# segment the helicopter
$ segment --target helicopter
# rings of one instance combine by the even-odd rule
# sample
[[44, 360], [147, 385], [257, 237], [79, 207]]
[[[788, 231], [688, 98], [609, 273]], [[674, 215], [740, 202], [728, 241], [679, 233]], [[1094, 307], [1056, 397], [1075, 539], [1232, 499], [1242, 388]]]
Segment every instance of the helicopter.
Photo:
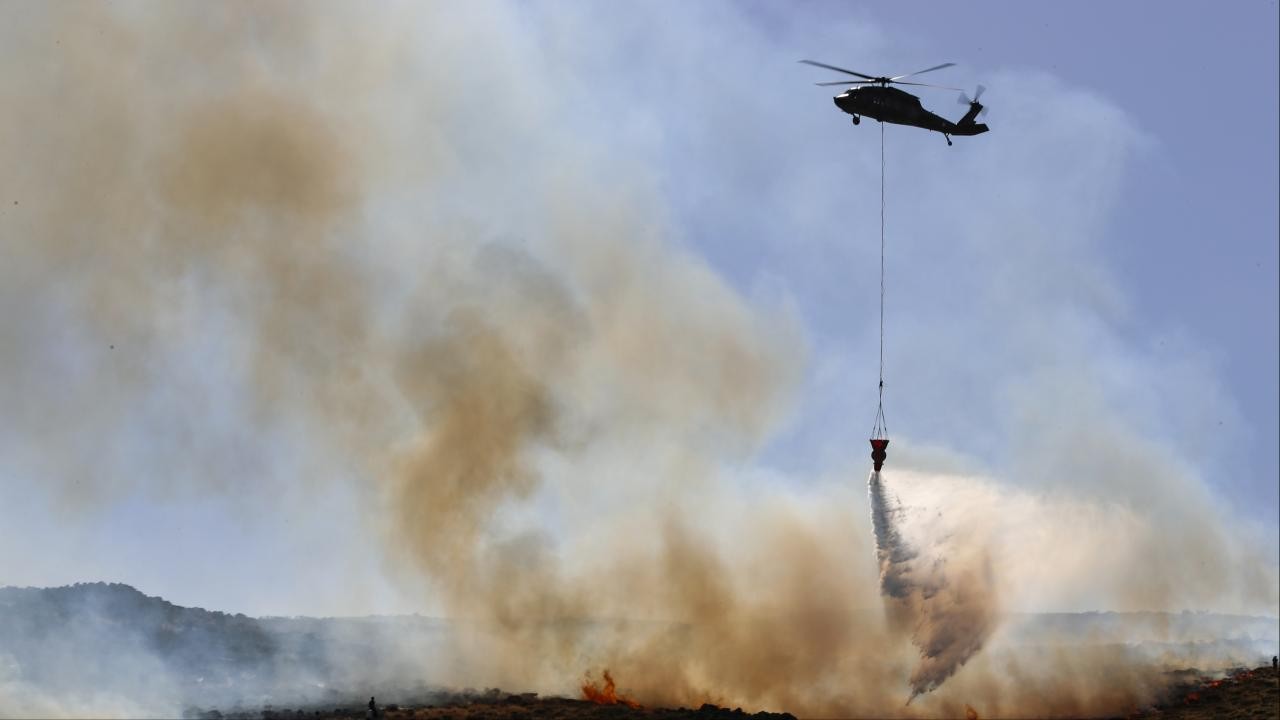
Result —
[[[815, 83], [820, 86], [849, 85], [849, 89], [832, 99], [838, 108], [851, 115], [853, 124], [859, 125], [862, 115], [883, 122], [913, 126], [942, 133], [948, 145], [952, 145], [951, 135], [964, 136], [977, 135], [989, 131], [987, 124], [977, 123], [976, 119], [986, 112], [979, 99], [985, 88], [979, 85], [971, 99], [958, 88], [915, 82], [903, 82], [905, 78], [953, 66], [955, 63], [945, 63], [908, 74], [893, 77], [881, 76], [877, 77], [811, 60], [800, 60], [799, 62], [855, 76], [863, 79]], [[968, 112], [957, 122], [952, 122], [923, 108], [918, 97], [891, 85], [911, 85], [956, 90], [962, 93], [958, 101], [969, 106]]]

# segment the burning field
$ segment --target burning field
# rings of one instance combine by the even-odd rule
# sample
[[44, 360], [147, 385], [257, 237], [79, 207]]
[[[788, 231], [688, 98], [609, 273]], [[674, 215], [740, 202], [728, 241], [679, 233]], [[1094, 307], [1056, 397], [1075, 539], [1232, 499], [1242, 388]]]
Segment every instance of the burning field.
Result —
[[[216, 576], [287, 608], [332, 597], [323, 614], [371, 615], [390, 598], [433, 622], [198, 615], [113, 592], [63, 605], [40, 594], [29, 616], [0, 613], [0, 716], [171, 715], [188, 706], [278, 708], [302, 700], [340, 717], [364, 714], [345, 698], [372, 688], [507, 688], [491, 702], [388, 707], [385, 716], [489, 720], [529, 716], [642, 718], [925, 717], [1089, 717], [1131, 712], [1157, 704], [1173, 685], [1168, 670], [1255, 664], [1279, 644], [1277, 571], [1268, 540], [1230, 515], [1183, 452], [1117, 412], [1071, 361], [1054, 361], [1001, 387], [999, 464], [902, 438], [883, 473], [872, 474], [845, 411], [820, 442], [791, 433], [800, 396], [824, 395], [842, 371], [811, 367], [814, 334], [785, 290], [733, 282], [695, 252], [656, 153], [619, 144], [662, 137], [642, 121], [601, 134], [593, 87], [578, 73], [577, 18], [559, 16], [532, 36], [521, 5], [8, 3], [0, 7], [0, 238], [0, 396], [4, 476], [24, 479], [0, 510], [16, 537], [58, 526], [53, 550], [3, 556], [41, 571], [45, 556], [83, 574], [114, 558], [124, 574], [150, 573], [155, 548], [171, 575], [194, 585]], [[1040, 317], [1009, 345], [1045, 335]], [[1193, 622], [1185, 608], [1217, 611]]]
[[[536, 717], [566, 720], [796, 720], [790, 713], [747, 713], [740, 708], [728, 709], [707, 703], [697, 708], [645, 708], [634, 702], [611, 701], [583, 688], [587, 699], [539, 698], [536, 694], [508, 695], [497, 691], [442, 699], [430, 704], [388, 704], [377, 707], [377, 717], [386, 720], [517, 720]], [[1272, 720], [1280, 716], [1280, 680], [1272, 667], [1261, 667], [1251, 670], [1240, 668], [1220, 679], [1201, 678], [1173, 685], [1163, 700], [1114, 716], [1091, 715], [1075, 718], [1059, 715], [1043, 716], [1072, 720], [1107, 717], [1135, 720], [1143, 718], [1162, 718], [1170, 720]], [[321, 709], [273, 709], [243, 714], [208, 711], [189, 711], [186, 716], [194, 720], [229, 720], [240, 717], [268, 720], [287, 720], [291, 718], [320, 718], [324, 720], [368, 720], [372, 715], [368, 708], [328, 707]], [[964, 714], [954, 717], [969, 720], [994, 719], [965, 704]]]
[[[562, 698], [540, 698], [533, 694], [511, 695], [492, 693], [487, 695], [458, 699], [432, 705], [403, 706], [394, 704], [379, 708], [377, 717], [386, 720], [517, 720], [524, 718], [556, 718], [562, 720], [597, 720], [603, 718], [618, 720], [796, 720], [791, 714], [762, 712], [748, 713], [739, 708], [731, 709], [705, 704], [698, 708], [646, 708], [633, 704], [606, 703]], [[291, 709], [249, 714], [255, 720], [287, 720], [291, 718], [321, 718], [325, 720], [369, 720], [371, 714], [367, 708], [340, 707], [321, 710]], [[211, 712], [191, 714], [192, 720], [230, 720], [238, 715]]]

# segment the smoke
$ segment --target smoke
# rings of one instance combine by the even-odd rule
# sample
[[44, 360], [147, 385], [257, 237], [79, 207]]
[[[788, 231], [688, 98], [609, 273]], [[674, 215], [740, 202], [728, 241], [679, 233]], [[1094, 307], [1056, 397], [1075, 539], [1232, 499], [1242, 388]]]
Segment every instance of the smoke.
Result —
[[933, 547], [929, 557], [923, 557], [905, 541], [898, 527], [905, 508], [888, 498], [881, 472], [872, 471], [868, 480], [872, 522], [880, 571], [880, 586], [893, 622], [899, 629], [909, 628], [912, 642], [920, 652], [921, 660], [909, 679], [911, 690], [909, 702], [921, 694], [936, 689], [980, 650], [995, 628], [998, 609], [994, 592], [990, 562], [980, 538], [970, 536], [961, 538], [947, 537], [945, 544]]
[[[520, 11], [503, 6], [125, 5], [5, 5], [1, 27], [0, 201], [0, 402], [10, 413], [1, 441], [7, 483], [38, 482], [68, 529], [136, 500], [218, 506], [247, 526], [269, 525], [343, 595], [356, 596], [372, 573], [460, 626], [446, 663], [410, 642], [387, 650], [402, 664], [417, 656], [428, 683], [574, 693], [584, 670], [610, 668], [621, 693], [647, 704], [721, 703], [823, 716], [942, 712], [981, 699], [1039, 714], [1047, 697], [1073, 707], [1112, 710], [1159, 685], [1122, 675], [1067, 682], [1061, 669], [1091, 666], [1050, 653], [1012, 682], [1003, 660], [1022, 651], [997, 644], [996, 611], [1027, 606], [1174, 608], [1223, 600], [1244, 608], [1274, 605], [1274, 569], [1233, 541], [1222, 518], [1192, 502], [1171, 516], [1101, 497], [1047, 497], [949, 469], [898, 474], [907, 514], [890, 508], [874, 475], [870, 511], [853, 481], [864, 462], [837, 457], [817, 478], [770, 470], [760, 456], [791, 416], [810, 344], [792, 299], [765, 286], [744, 294], [691, 251], [642, 128], [629, 125], [601, 138], [599, 123], [553, 33], [530, 34]], [[1035, 433], [1039, 382], [1027, 384], [1027, 455], [1108, 481], [1108, 468], [1070, 466], [1063, 448], [1091, 442], [1102, 452], [1126, 430], [1084, 440], [1064, 423]], [[1157, 477], [1197, 485], [1152, 443], [1122, 466], [1140, 498]], [[1167, 553], [1170, 517], [1188, 521], [1192, 536]], [[1216, 556], [1210, 584], [1189, 577], [1208, 552]], [[236, 533], [222, 526], [208, 544], [234, 546]], [[891, 461], [909, 469], [929, 464], [905, 451]], [[27, 697], [36, 691], [15, 680], [0, 689]], [[334, 552], [319, 559], [309, 547], [323, 537]], [[0, 704], [46, 711], [55, 701]], [[904, 692], [930, 694], [899, 711]], [[1125, 573], [1135, 566], [1151, 572], [1137, 584]], [[1016, 475], [1043, 471], [1030, 461]]]

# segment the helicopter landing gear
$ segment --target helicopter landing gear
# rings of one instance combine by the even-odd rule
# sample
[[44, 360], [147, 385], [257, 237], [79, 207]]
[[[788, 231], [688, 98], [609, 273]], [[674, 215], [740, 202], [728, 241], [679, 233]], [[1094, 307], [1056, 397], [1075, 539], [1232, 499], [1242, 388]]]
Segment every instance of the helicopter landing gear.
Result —
[[945, 138], [948, 145], [948, 146], [952, 146], [953, 144], [948, 134], [944, 133], [944, 138]]
[[852, 115], [852, 123], [857, 126], [860, 122], [860, 116], [856, 115]]

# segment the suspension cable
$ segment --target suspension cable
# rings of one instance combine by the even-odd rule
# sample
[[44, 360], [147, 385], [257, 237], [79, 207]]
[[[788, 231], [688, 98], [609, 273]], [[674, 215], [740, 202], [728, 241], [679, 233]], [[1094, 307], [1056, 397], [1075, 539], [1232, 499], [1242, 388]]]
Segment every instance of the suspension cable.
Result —
[[884, 380], [884, 317], [885, 295], [885, 147], [885, 124], [880, 121], [881, 149], [881, 174], [880, 237], [880, 326], [879, 382], [878, 389], [879, 394], [878, 409], [872, 435], [875, 439], [887, 437], [887, 426], [885, 422], [883, 408]]

